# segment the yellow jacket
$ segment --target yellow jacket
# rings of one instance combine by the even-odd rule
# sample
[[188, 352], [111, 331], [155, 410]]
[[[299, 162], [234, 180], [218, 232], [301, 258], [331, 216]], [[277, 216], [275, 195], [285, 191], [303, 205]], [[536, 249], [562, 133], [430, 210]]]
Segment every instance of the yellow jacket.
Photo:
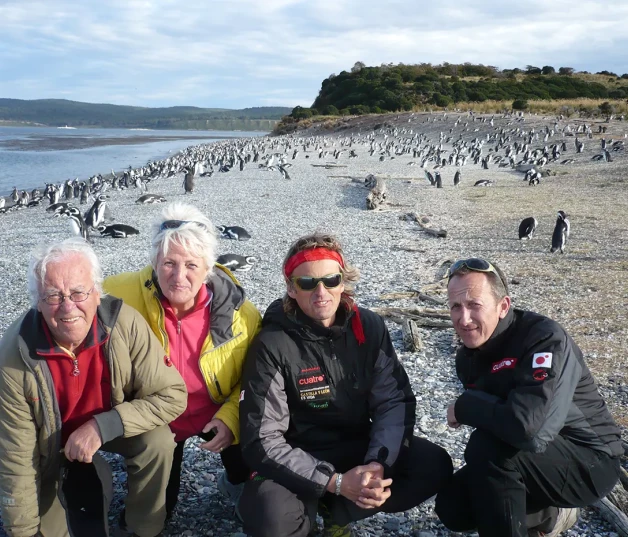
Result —
[[[209, 281], [213, 296], [210, 306], [210, 330], [203, 344], [199, 360], [199, 366], [212, 401], [222, 406], [214, 416], [226, 424], [234, 435], [234, 443], [239, 443], [239, 405], [240, 383], [243, 365], [249, 345], [261, 328], [261, 315], [255, 307], [245, 296], [244, 291], [237, 280], [227, 268], [217, 263]], [[124, 273], [106, 278], [103, 288], [105, 292], [120, 298], [127, 304], [133, 307], [144, 317], [168, 354], [169, 344], [164, 322], [165, 313], [159, 299], [160, 291], [153, 269], [150, 265], [137, 272]]]

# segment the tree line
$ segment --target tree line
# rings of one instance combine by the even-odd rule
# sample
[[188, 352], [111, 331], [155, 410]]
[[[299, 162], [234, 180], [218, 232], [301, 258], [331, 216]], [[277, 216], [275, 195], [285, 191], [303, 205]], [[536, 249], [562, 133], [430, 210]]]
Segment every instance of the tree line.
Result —
[[570, 67], [535, 66], [529, 65], [524, 69], [499, 69], [493, 66], [475, 65], [470, 63], [433, 65], [426, 63], [413, 65], [397, 64], [386, 64], [376, 67], [367, 67], [363, 62], [357, 62], [350, 71], [331, 75], [322, 82], [321, 88], [311, 108], [296, 107], [291, 114], [294, 119], [301, 119], [320, 114], [326, 115], [378, 113], [413, 110], [417, 106], [434, 105], [444, 108], [462, 102], [482, 102], [487, 100], [506, 101], [516, 101], [519, 108], [524, 108], [527, 100], [543, 100], [589, 98], [594, 99], [628, 99], [628, 85], [622, 85], [628, 74], [618, 75], [608, 71], [600, 71], [593, 80], [577, 75], [590, 74], [585, 72], [577, 73]]

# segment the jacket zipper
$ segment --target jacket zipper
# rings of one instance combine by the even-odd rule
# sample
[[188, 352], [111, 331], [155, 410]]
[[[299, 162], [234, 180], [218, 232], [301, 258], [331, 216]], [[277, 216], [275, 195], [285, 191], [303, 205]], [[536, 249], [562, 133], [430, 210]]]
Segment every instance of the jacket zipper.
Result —
[[[206, 351], [199, 356], [199, 362], [198, 360], [199, 370], [203, 371], [202, 370], [200, 364], [201, 360], [204, 356], [209, 354], [213, 352], [242, 335], [243, 332], [240, 332], [228, 340], [213, 348]], [[213, 381], [215, 384], [218, 392], [221, 397], [225, 397], [223, 393], [217, 378], [216, 374], [214, 372], [213, 377]], [[215, 400], [211, 393], [207, 385], [207, 390], [211, 400], [216, 404], [222, 404]]]

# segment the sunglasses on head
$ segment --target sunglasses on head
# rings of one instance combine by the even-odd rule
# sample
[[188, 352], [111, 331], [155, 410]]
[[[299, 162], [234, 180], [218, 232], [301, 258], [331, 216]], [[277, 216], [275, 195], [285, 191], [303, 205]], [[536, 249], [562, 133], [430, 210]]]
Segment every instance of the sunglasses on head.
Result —
[[165, 220], [160, 226], [160, 231], [163, 231], [167, 229], [177, 229], [185, 224], [191, 223], [195, 224], [204, 229], [208, 229], [203, 223], [194, 221], [178, 220]]
[[316, 289], [319, 283], [323, 283], [324, 287], [328, 289], [332, 289], [337, 287], [342, 283], [343, 277], [341, 273], [333, 273], [319, 278], [308, 276], [292, 277], [291, 280], [298, 288], [304, 291], [312, 291]]
[[462, 269], [465, 268], [475, 272], [492, 273], [498, 277], [505, 289], [507, 289], [502, 277], [493, 265], [489, 262], [480, 258], [471, 258], [467, 259], [464, 259], [454, 262], [449, 269], [448, 274], [448, 281], [458, 272]]

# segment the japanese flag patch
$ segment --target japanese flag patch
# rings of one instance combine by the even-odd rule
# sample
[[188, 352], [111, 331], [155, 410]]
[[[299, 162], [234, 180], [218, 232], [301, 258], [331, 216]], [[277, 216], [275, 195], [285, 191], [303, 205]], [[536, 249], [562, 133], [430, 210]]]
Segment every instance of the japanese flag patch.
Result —
[[543, 353], [536, 353], [533, 355], [532, 366], [534, 368], [551, 368], [552, 360], [552, 353], [547, 352]]

